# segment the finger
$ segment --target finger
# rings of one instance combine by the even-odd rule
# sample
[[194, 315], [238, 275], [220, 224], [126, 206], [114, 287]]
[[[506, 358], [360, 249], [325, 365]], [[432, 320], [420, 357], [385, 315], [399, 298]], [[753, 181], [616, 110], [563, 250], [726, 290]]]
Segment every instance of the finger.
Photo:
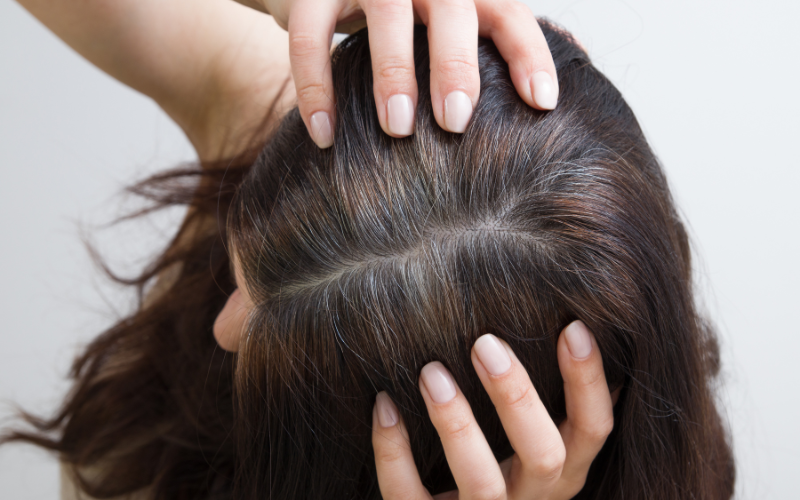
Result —
[[377, 474], [380, 491], [384, 500], [402, 499], [431, 499], [430, 493], [423, 486], [411, 452], [407, 431], [396, 407], [386, 392], [381, 392], [377, 395], [373, 413], [373, 423], [372, 440], [375, 456]]
[[480, 36], [492, 39], [502, 56], [509, 65], [510, 75], [518, 93], [527, 104], [537, 109], [544, 110], [555, 109], [559, 89], [555, 66], [548, 44], [536, 19], [529, 8], [522, 3], [514, 0], [476, 0], [476, 6], [479, 22]]
[[517, 455], [512, 462], [509, 477], [509, 497], [514, 498], [526, 498], [534, 491], [537, 497], [546, 498], [556, 486], [564, 465], [566, 451], [558, 429], [540, 399], [526, 371], [507, 344], [489, 333], [477, 339], [472, 351], [472, 361], [479, 376], [496, 409], [511, 444]]
[[417, 94], [413, 48], [414, 15], [412, 0], [365, 0], [362, 4], [367, 17], [369, 40], [373, 68], [375, 101], [379, 119], [384, 132], [394, 137], [404, 137], [413, 133]]
[[420, 388], [431, 419], [440, 437], [448, 463], [458, 488], [458, 500], [477, 498], [502, 499], [506, 497], [505, 482], [499, 466], [480, 428], [475, 420], [468, 402], [445, 367], [440, 362], [431, 362], [423, 368], [420, 377]]
[[602, 358], [593, 335], [581, 321], [574, 321], [563, 330], [558, 342], [558, 360], [564, 382], [567, 418], [561, 425], [560, 429], [567, 451], [567, 457], [562, 477], [564, 481], [559, 485], [562, 498], [570, 498], [582, 488], [591, 463], [599, 452], [613, 428], [614, 423], [612, 398], [606, 380], [603, 368]]
[[449, 132], [464, 133], [480, 94], [480, 80], [478, 68], [478, 20], [474, 0], [418, 0], [414, 3], [428, 27], [431, 73], [431, 93], [434, 115], [438, 124]]
[[288, 26], [290, 58], [293, 77], [296, 86], [299, 111], [314, 142], [321, 148], [330, 147], [333, 143], [334, 109], [334, 99], [330, 61], [330, 51], [333, 33], [338, 13], [336, 4], [325, 2], [321, 3], [314, 0], [297, 0], [292, 8]]

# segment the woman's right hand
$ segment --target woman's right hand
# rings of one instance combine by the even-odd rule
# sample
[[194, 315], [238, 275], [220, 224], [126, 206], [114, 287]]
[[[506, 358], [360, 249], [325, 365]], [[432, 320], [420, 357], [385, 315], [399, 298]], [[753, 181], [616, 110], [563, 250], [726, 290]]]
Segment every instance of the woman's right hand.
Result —
[[526, 5], [515, 0], [236, 0], [270, 13], [281, 26], [288, 30], [292, 70], [297, 92], [300, 113], [314, 141], [323, 149], [333, 142], [334, 108], [330, 60], [330, 45], [336, 25], [367, 18], [374, 76], [374, 95], [379, 120], [384, 131], [395, 138], [412, 135], [418, 94], [413, 53], [413, 26], [416, 20], [428, 26], [431, 63], [431, 95], [435, 120], [445, 130], [458, 133], [464, 132], [479, 97], [478, 36], [492, 39], [509, 66], [512, 80], [519, 94], [526, 103], [537, 109], [554, 109], [558, 94], [558, 86], [555, 68], [547, 43], [536, 19]]
[[[471, 411], [470, 406], [441, 362], [433, 362], [423, 368], [420, 378], [420, 388], [431, 419], [438, 432], [458, 490], [440, 494], [435, 498], [550, 499], [570, 499], [583, 488], [590, 466], [613, 428], [613, 402], [604, 374], [601, 355], [593, 335], [581, 321], [575, 321], [565, 328], [559, 338], [557, 352], [565, 390], [567, 419], [557, 427], [542, 404], [525, 369], [505, 342], [487, 334], [477, 340], [472, 351], [473, 364], [498, 413], [515, 454], [501, 463], [497, 462]], [[395, 406], [384, 391], [377, 396], [373, 419], [373, 441], [379, 485], [384, 499], [430, 499], [432, 495], [423, 487], [410, 450], [407, 430]]]

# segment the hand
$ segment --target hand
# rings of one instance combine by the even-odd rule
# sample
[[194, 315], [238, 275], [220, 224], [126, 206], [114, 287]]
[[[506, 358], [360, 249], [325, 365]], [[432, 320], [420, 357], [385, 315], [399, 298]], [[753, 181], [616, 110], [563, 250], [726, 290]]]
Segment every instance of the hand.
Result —
[[559, 94], [555, 68], [548, 46], [535, 18], [526, 5], [514, 0], [238, 0], [269, 12], [289, 33], [292, 71], [297, 91], [299, 111], [313, 139], [322, 149], [333, 144], [334, 109], [330, 60], [331, 39], [336, 25], [366, 18], [374, 73], [374, 93], [379, 120], [384, 131], [392, 137], [404, 137], [413, 133], [414, 115], [418, 97], [413, 56], [413, 26], [416, 19], [428, 26], [431, 57], [431, 96], [437, 123], [449, 132], [464, 133], [479, 96], [480, 86], [478, 67], [478, 36], [492, 39], [509, 65], [512, 80], [523, 101], [538, 109], [553, 109]]
[[[458, 490], [440, 494], [435, 498], [570, 499], [582, 489], [590, 466], [613, 428], [612, 398], [606, 382], [599, 350], [592, 334], [579, 320], [565, 328], [559, 338], [557, 352], [565, 390], [567, 419], [557, 428], [542, 404], [525, 369], [505, 342], [487, 334], [477, 340], [472, 351], [473, 364], [497, 411], [515, 454], [499, 465], [475, 420], [468, 403], [443, 365], [437, 361], [426, 365], [421, 372], [420, 388], [432, 421], [439, 434]], [[384, 391], [377, 396], [373, 419], [373, 441], [379, 485], [384, 500], [433, 498], [421, 483], [408, 443], [408, 433], [394, 405]]]

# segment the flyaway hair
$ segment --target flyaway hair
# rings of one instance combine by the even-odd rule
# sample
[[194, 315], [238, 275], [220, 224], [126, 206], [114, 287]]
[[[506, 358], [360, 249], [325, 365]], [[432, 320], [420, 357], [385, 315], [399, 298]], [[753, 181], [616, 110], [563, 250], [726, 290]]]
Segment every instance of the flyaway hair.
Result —
[[[499, 461], [513, 454], [495, 410], [470, 363], [470, 351], [477, 337], [490, 332], [508, 342], [530, 374], [537, 391], [556, 424], [566, 418], [563, 387], [555, 352], [560, 330], [580, 318], [596, 336], [611, 389], [621, 388], [613, 431], [591, 469], [580, 499], [720, 500], [732, 497], [734, 462], [712, 389], [720, 365], [715, 335], [695, 308], [688, 238], [658, 162], [627, 103], [567, 33], [541, 22], [557, 68], [561, 95], [555, 111], [530, 109], [516, 94], [506, 64], [490, 41], [480, 40], [481, 96], [465, 134], [449, 134], [438, 127], [431, 111], [427, 33], [423, 26], [415, 32], [415, 59], [419, 96], [414, 135], [396, 140], [382, 133], [374, 107], [372, 71], [366, 30], [350, 36], [336, 49], [332, 62], [337, 114], [333, 147], [322, 151], [313, 144], [296, 109], [288, 114], [256, 157], [167, 175], [139, 184], [138, 191], [161, 204], [188, 203], [191, 212], [174, 243], [133, 284], [142, 290], [171, 273], [160, 293], [97, 339], [74, 365], [75, 386], [56, 419], [35, 422], [41, 432], [15, 435], [57, 451], [83, 475], [85, 489], [103, 498], [147, 487], [152, 498], [309, 499], [380, 499], [371, 444], [372, 409], [377, 392], [387, 390], [406, 422], [416, 463], [424, 483], [434, 494], [455, 487], [439, 440], [416, 384], [423, 365], [439, 360], [452, 372]], [[240, 261], [253, 307], [238, 355], [226, 356], [214, 343], [210, 327], [233, 288], [229, 255]]]

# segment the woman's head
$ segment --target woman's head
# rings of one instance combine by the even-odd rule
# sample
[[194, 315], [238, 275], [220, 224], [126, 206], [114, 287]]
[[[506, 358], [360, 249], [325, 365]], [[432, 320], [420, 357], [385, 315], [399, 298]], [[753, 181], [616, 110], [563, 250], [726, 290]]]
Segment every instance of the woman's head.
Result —
[[[476, 338], [489, 332], [507, 341], [527, 368], [541, 399], [557, 423], [565, 417], [563, 390], [555, 354], [557, 335], [571, 320], [580, 319], [595, 333], [611, 388], [623, 388], [615, 411], [616, 427], [592, 469], [583, 494], [593, 498], [728, 498], [732, 487], [731, 457], [709, 385], [717, 365], [714, 336], [704, 328], [693, 303], [687, 236], [677, 216], [663, 174], [632, 113], [617, 90], [592, 66], [584, 52], [565, 34], [543, 26], [558, 69], [560, 97], [556, 110], [544, 113], [527, 107], [516, 95], [505, 64], [489, 42], [480, 42], [481, 98], [464, 135], [447, 134], [434, 123], [426, 86], [429, 64], [425, 30], [416, 31], [415, 48], [420, 97], [413, 137], [397, 140], [383, 135], [374, 110], [369, 50], [365, 31], [349, 38], [335, 51], [333, 69], [337, 108], [335, 147], [321, 151], [312, 143], [296, 110], [288, 115], [239, 188], [228, 215], [228, 238], [241, 290], [221, 314], [214, 331], [223, 346], [238, 351], [234, 379], [238, 498], [365, 498], [378, 496], [370, 445], [371, 416], [375, 393], [386, 390], [396, 403], [410, 431], [412, 448], [424, 483], [435, 491], [452, 486], [444, 455], [417, 388], [418, 373], [424, 364], [439, 359], [454, 374], [498, 458], [512, 453], [492, 405], [471, 368], [470, 351]], [[242, 299], [244, 310], [231, 304]]]
[[[76, 383], [59, 411], [50, 420], [26, 416], [35, 431], [0, 434], [0, 442], [27, 441], [55, 451], [73, 468], [82, 489], [94, 498], [110, 498], [147, 488], [153, 499], [375, 498], [379, 496], [370, 440], [374, 395], [385, 390], [396, 404], [410, 433], [411, 448], [424, 483], [434, 492], [453, 487], [445, 458], [416, 383], [422, 366], [437, 359], [450, 370], [499, 460], [513, 453], [495, 411], [471, 366], [470, 351], [476, 338], [489, 332], [507, 341], [529, 373], [543, 403], [556, 423], [565, 419], [563, 387], [556, 359], [557, 333], [572, 320], [581, 319], [594, 333], [611, 389], [620, 389], [612, 433], [592, 465], [580, 498], [727, 499], [732, 495], [734, 471], [724, 427], [715, 407], [711, 383], [719, 365], [715, 337], [698, 316], [693, 301], [688, 241], [658, 164], [624, 100], [567, 35], [545, 24], [543, 28], [559, 72], [560, 102], [553, 112], [534, 111], [520, 100], [510, 82], [507, 67], [490, 43], [480, 42], [481, 98], [464, 135], [447, 134], [434, 123], [428, 98], [429, 63], [425, 29], [414, 34], [420, 96], [414, 136], [399, 141], [383, 135], [375, 115], [368, 43], [365, 31], [346, 40], [335, 53], [333, 69], [337, 108], [335, 146], [321, 151], [311, 142], [296, 110], [288, 115], [256, 160], [247, 154], [234, 160], [155, 175], [131, 188], [161, 206], [185, 204], [191, 207], [175, 239], [137, 277], [115, 281], [137, 287], [139, 308], [98, 336], [75, 361], [71, 374]], [[213, 325], [218, 342], [238, 355], [222, 351], [211, 335]]]

